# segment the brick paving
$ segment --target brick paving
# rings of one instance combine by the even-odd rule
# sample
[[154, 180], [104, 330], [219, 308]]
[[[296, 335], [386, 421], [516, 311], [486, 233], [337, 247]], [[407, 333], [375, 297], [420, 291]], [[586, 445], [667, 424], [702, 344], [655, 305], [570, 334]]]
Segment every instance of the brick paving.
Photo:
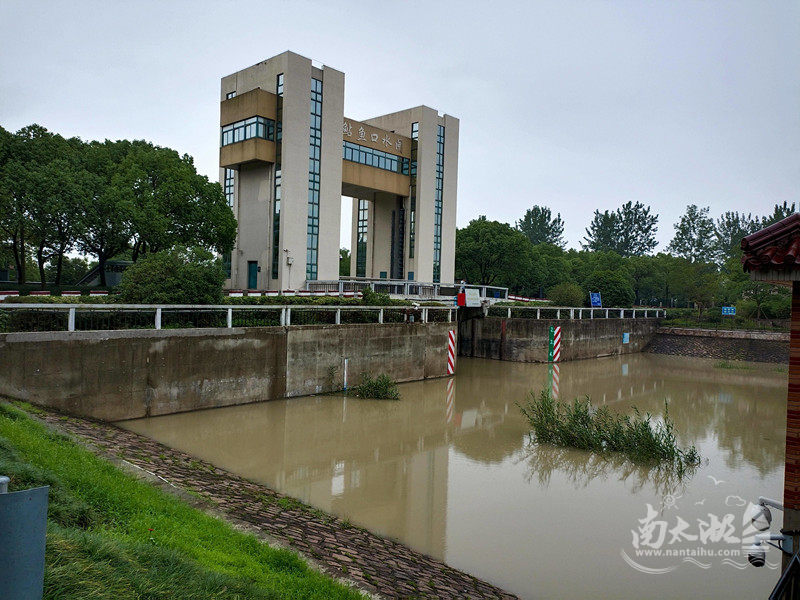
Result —
[[281, 544], [302, 554], [332, 577], [349, 580], [362, 590], [388, 598], [491, 599], [512, 599], [516, 596], [392, 540], [381, 537], [303, 504], [298, 501], [145, 437], [104, 422], [96, 422], [45, 411], [38, 418], [83, 440], [100, 453], [122, 459], [195, 496], [200, 496], [225, 517], [247, 524]]

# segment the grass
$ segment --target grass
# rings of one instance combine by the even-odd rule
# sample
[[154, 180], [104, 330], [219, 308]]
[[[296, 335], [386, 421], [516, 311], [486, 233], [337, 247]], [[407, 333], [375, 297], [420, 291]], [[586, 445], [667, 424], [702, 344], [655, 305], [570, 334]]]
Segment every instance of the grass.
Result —
[[45, 579], [45, 599], [112, 599], [211, 598], [221, 600], [273, 598], [349, 599], [362, 597], [359, 593], [315, 571], [291, 551], [272, 548], [251, 535], [246, 534], [131, 476], [67, 438], [51, 431], [17, 408], [0, 403], [0, 472], [11, 476], [11, 490], [41, 485], [51, 485]]
[[751, 370], [755, 367], [749, 365], [733, 363], [726, 360], [715, 362], [714, 366], [715, 368], [733, 370]]
[[529, 401], [519, 407], [531, 426], [537, 442], [601, 453], [614, 452], [622, 453], [635, 463], [666, 464], [674, 466], [680, 474], [700, 463], [700, 455], [694, 446], [683, 449], [679, 447], [674, 431], [674, 425], [669, 416], [666, 405], [663, 421], [655, 423], [650, 414], [641, 415], [634, 406], [634, 416], [622, 415], [612, 412], [606, 407], [595, 408], [590, 404], [588, 396], [585, 400], [576, 399], [571, 403], [561, 402], [554, 399], [546, 388], [537, 397], [532, 393]]
[[358, 397], [368, 399], [382, 399], [399, 400], [400, 396], [399, 389], [396, 381], [386, 374], [381, 374], [374, 378], [368, 374], [363, 374], [361, 383], [357, 386], [353, 388], [353, 393]]

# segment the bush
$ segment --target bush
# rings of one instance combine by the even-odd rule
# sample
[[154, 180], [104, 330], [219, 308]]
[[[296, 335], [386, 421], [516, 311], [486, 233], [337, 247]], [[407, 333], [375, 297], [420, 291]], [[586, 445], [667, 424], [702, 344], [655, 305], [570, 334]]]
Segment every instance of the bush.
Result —
[[567, 307], [583, 306], [585, 301], [584, 292], [579, 286], [573, 283], [560, 283], [549, 289], [547, 294], [550, 301], [556, 306], [569, 306]]
[[366, 373], [362, 375], [362, 380], [360, 384], [354, 388], [355, 395], [361, 398], [374, 399], [383, 399], [400, 400], [399, 390], [396, 381], [386, 374], [381, 374], [374, 378], [370, 375]]
[[769, 319], [789, 319], [791, 316], [791, 296], [787, 294], [780, 295], [776, 294], [764, 302], [762, 309], [765, 316]]
[[118, 289], [119, 302], [130, 303], [157, 304], [222, 304], [222, 289], [225, 278], [225, 273], [220, 261], [215, 259], [211, 253], [198, 247], [191, 249], [176, 249], [149, 254], [140, 259], [125, 271]]
[[635, 296], [632, 284], [622, 273], [608, 270], [594, 271], [584, 283], [585, 298], [588, 298], [588, 292], [600, 292], [602, 298], [603, 306], [608, 307], [615, 307], [626, 308], [632, 306]]
[[606, 406], [596, 408], [591, 405], [588, 397], [583, 401], [576, 399], [571, 403], [556, 401], [546, 388], [537, 398], [532, 392], [528, 404], [519, 407], [531, 426], [537, 442], [601, 453], [620, 452], [635, 462], [656, 464], [667, 463], [676, 467], [679, 473], [700, 463], [700, 456], [694, 445], [684, 449], [679, 447], [674, 431], [674, 424], [669, 416], [666, 402], [663, 422], [653, 422], [650, 413], [642, 416], [635, 407], [633, 417], [614, 413]]

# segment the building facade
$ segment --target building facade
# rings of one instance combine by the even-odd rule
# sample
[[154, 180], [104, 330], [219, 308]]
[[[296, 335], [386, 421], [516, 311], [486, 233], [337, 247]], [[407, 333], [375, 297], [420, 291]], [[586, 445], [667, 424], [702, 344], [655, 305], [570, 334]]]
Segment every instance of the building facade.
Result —
[[220, 105], [220, 182], [238, 223], [237, 243], [227, 263], [230, 272], [227, 287], [243, 289], [302, 289], [308, 281], [338, 280], [342, 197], [351, 198], [353, 215], [350, 276], [452, 283], [454, 267], [459, 120], [422, 106], [358, 122], [344, 116], [344, 73], [327, 66], [316, 67], [309, 58], [287, 52], [222, 78]]

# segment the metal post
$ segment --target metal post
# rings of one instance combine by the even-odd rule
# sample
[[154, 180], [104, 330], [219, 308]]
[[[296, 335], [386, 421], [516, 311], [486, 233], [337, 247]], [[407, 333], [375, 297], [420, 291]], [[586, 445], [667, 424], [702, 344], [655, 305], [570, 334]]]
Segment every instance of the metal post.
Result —
[[281, 310], [280, 319], [280, 323], [281, 327], [286, 325], [286, 308], [282, 308]]
[[232, 328], [233, 324], [232, 313], [233, 309], [228, 307], [227, 312], [227, 326], [228, 328]]
[[10, 481], [10, 478], [6, 476], [0, 476], [0, 494], [3, 494], [8, 493], [8, 485]]
[[635, 320], [636, 316], [636, 309], [633, 309], [633, 317]]
[[341, 323], [341, 309], [337, 309], [335, 315], [335, 323], [336, 325], [340, 325]]
[[590, 319], [593, 319], [593, 308], [590, 308]]
[[624, 309], [620, 309], [620, 318], [624, 318]]
[[422, 319], [423, 323], [427, 323], [428, 321], [428, 310], [427, 308], [423, 308], [422, 311]]
[[540, 318], [540, 310], [538, 307], [536, 310], [536, 319], [539, 320]]
[[344, 291], [344, 283], [341, 279], [338, 283], [338, 288], [339, 296], [342, 296]]
[[511, 317], [511, 310], [510, 306], [507, 310], [507, 318], [510, 319]]
[[75, 310], [74, 306], [69, 308], [68, 317], [68, 331], [74, 331], [75, 329]]
[[605, 317], [606, 319], [609, 318], [609, 310], [607, 309], [605, 309]]
[[162, 327], [162, 309], [160, 308], [156, 308], [155, 319], [155, 329], [159, 331]]
[[557, 309], [557, 319], [560, 319], [560, 309], [561, 308]]
[[452, 322], [452, 309], [448, 309], [448, 322]]
[[645, 318], [648, 318], [648, 310], [645, 310]]
[[291, 308], [286, 307], [288, 308], [284, 309], [286, 310], [286, 316], [285, 325], [287, 326], [291, 325]]
[[[571, 320], [574, 319], [574, 308], [570, 308], [570, 318]], [[579, 310], [579, 315], [580, 313], [580, 308]]]
[[381, 324], [384, 322], [384, 309], [380, 307], [379, 312], [378, 319], [378, 323]]

